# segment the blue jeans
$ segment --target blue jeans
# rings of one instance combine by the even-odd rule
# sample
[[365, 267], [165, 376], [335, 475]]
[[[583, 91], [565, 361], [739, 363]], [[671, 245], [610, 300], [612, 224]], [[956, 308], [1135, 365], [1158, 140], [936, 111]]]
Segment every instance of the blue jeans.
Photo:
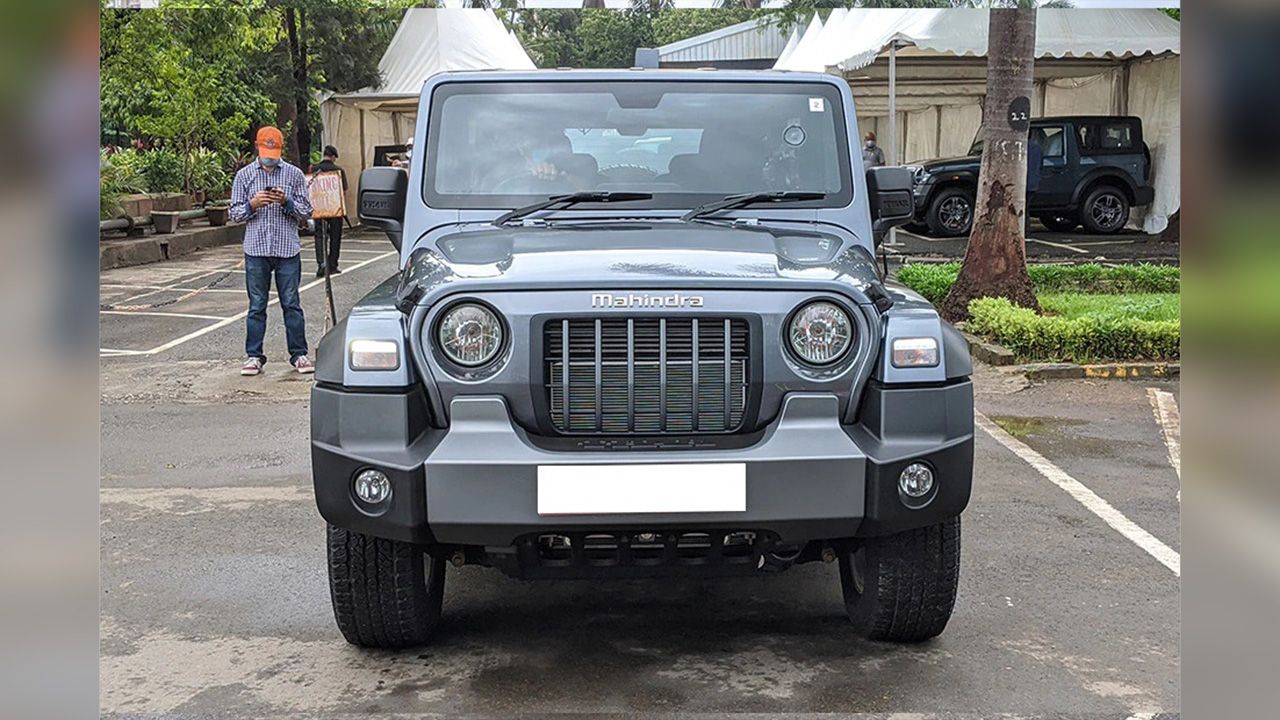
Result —
[[300, 254], [289, 258], [245, 256], [246, 283], [249, 299], [249, 308], [246, 320], [246, 355], [267, 361], [262, 349], [267, 320], [266, 308], [268, 304], [272, 274], [274, 273], [277, 291], [286, 329], [287, 344], [291, 362], [308, 352], [304, 314], [300, 304], [299, 289], [301, 274]]

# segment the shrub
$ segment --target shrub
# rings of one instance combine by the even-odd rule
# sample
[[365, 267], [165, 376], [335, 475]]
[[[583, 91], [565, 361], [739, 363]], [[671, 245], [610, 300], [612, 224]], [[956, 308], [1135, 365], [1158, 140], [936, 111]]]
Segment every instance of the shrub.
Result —
[[139, 170], [145, 181], [146, 189], [150, 193], [171, 192], [181, 192], [183, 188], [183, 181], [184, 171], [182, 159], [178, 154], [171, 150], [164, 148], [156, 148], [139, 154]]
[[984, 298], [973, 300], [969, 306], [971, 317], [967, 328], [1012, 349], [1022, 360], [1092, 362], [1103, 360], [1177, 360], [1180, 356], [1180, 322], [1176, 320], [1151, 320], [1128, 316], [1122, 311], [1107, 313], [1086, 313], [1076, 316], [1041, 316], [1031, 310], [1014, 306], [1005, 298]]
[[[1070, 291], [1085, 293], [1176, 293], [1180, 291], [1180, 267], [1142, 264], [1103, 266], [1096, 264], [1066, 265], [1030, 265], [1028, 270], [1035, 287], [1037, 294]], [[960, 262], [951, 262], [942, 264], [909, 264], [902, 267], [897, 274], [899, 281], [919, 293], [935, 305], [940, 304], [954, 283], [960, 271]]]
[[957, 279], [961, 264], [953, 262], [941, 264], [906, 264], [897, 271], [898, 281], [917, 292], [934, 305], [939, 305]]
[[122, 212], [120, 196], [127, 193], [141, 192], [145, 185], [135, 166], [122, 151], [110, 155], [100, 150], [100, 219], [109, 219], [119, 216]]
[[211, 194], [225, 193], [230, 187], [230, 177], [224, 166], [223, 158], [215, 152], [206, 148], [197, 148], [191, 152], [187, 159], [190, 189], [194, 191], [204, 191]]

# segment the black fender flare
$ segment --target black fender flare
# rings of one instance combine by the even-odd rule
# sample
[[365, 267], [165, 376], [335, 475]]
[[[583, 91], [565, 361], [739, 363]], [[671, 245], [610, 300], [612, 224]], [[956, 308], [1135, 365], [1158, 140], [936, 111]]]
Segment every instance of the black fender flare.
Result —
[[1072, 207], [1079, 208], [1085, 197], [1091, 188], [1099, 184], [1111, 184], [1119, 187], [1126, 195], [1130, 205], [1136, 204], [1137, 196], [1137, 185], [1126, 173], [1112, 169], [1100, 168], [1090, 172], [1077, 184], [1070, 203]]
[[978, 173], [973, 171], [965, 170], [956, 172], [947, 172], [935, 180], [929, 193], [924, 200], [922, 207], [915, 208], [918, 213], [925, 214], [939, 192], [955, 187], [960, 187], [971, 191], [976, 196], [978, 181]]

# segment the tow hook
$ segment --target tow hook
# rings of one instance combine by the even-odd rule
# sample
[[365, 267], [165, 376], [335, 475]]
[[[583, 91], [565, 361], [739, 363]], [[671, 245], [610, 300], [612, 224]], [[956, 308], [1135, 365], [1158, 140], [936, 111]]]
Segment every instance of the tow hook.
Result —
[[793, 546], [780, 546], [775, 549], [769, 550], [762, 553], [757, 566], [759, 570], [766, 572], [779, 572], [788, 568], [796, 561], [801, 553], [803, 547]]

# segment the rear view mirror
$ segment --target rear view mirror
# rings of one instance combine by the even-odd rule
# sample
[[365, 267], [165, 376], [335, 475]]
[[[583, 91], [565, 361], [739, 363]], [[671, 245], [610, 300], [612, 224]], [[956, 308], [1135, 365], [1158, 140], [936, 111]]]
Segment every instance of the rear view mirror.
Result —
[[867, 184], [874, 242], [877, 247], [891, 228], [902, 225], [910, 221], [914, 215], [913, 174], [907, 167], [876, 167], [867, 171]]
[[361, 172], [358, 193], [358, 216], [362, 224], [366, 224], [383, 230], [398, 251], [401, 247], [408, 183], [408, 173], [398, 168], [388, 167], [374, 167]]

